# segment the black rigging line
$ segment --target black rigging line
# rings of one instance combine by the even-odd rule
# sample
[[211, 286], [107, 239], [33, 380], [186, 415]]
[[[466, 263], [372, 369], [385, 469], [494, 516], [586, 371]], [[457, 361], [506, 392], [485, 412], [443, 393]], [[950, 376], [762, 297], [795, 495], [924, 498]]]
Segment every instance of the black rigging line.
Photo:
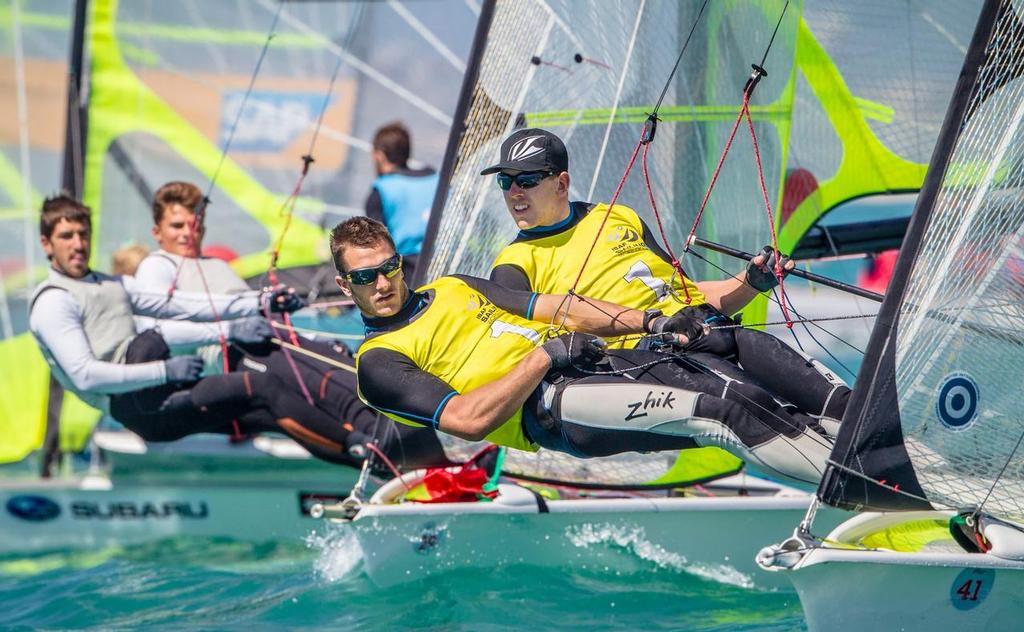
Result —
[[763, 71], [763, 66], [765, 65], [767, 57], [783, 20], [787, 9], [789, 5], [789, 0], [787, 0], [784, 6], [764, 54], [758, 67]]
[[[789, 305], [790, 308], [806, 329], [808, 323], [812, 324], [816, 328], [864, 356], [865, 351], [857, 347], [826, 328], [819, 325], [812, 319], [805, 318], [800, 312], [793, 308], [792, 302], [790, 300]], [[811, 334], [812, 340], [820, 347], [836, 362], [855, 378], [856, 374], [849, 369], [840, 361], [819, 341]], [[690, 253], [700, 259], [727, 275], [731, 276], [730, 272], [691, 249]], [[781, 306], [777, 298], [768, 295], [767, 299]]]
[[1024, 433], [1022, 433], [1014, 448], [1008, 456], [999, 473], [996, 477], [982, 502], [973, 513], [977, 515], [981, 513], [984, 506], [988, 501], [995, 488], [1005, 472], [1008, 466], [1012, 461], [1014, 456], [1024, 441]]
[[671, 72], [667, 79], [662, 91], [650, 116], [656, 117], [658, 111], [668, 90], [680, 64], [684, 54], [706, 7], [709, 0], [704, 1], [684, 43]]
[[231, 127], [216, 168], [211, 178], [207, 192], [200, 206], [201, 211], [205, 214], [205, 207], [208, 203], [217, 179], [232, 144], [236, 129], [252, 91], [271, 42], [276, 34], [276, 27], [284, 4], [283, 0], [278, 5], [260, 54], [250, 78], [248, 86]]

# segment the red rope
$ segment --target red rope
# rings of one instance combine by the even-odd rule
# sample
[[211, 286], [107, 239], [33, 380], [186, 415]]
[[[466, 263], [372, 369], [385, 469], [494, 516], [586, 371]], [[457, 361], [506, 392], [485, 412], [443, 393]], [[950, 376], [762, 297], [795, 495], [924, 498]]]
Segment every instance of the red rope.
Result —
[[574, 294], [580, 282], [586, 267], [593, 252], [599, 240], [608, 219], [629, 175], [639, 153], [641, 147], [644, 143], [644, 139], [647, 131], [647, 125], [645, 125], [641, 138], [634, 150], [631, 157], [597, 231], [594, 239], [581, 266], [581, 268], [568, 294]]
[[708, 202], [713, 189], [721, 172], [727, 155], [730, 149], [743, 117], [743, 113], [749, 101], [750, 95], [748, 91], [744, 91], [744, 96], [743, 103], [731, 131], [700, 206], [693, 225], [685, 243], [684, 252], [688, 251]]
[[686, 304], [690, 304], [693, 301], [689, 294], [683, 271], [680, 262], [672, 250], [665, 232], [661, 218], [658, 210], [650, 181], [647, 165], [647, 154], [651, 143], [646, 143], [644, 146], [641, 163], [648, 197], [653, 211], [662, 240], [668, 253], [671, 258], [671, 265], [678, 272], [684, 291]]
[[764, 176], [757, 138], [748, 105], [750, 98], [745, 98], [741, 112], [746, 118], [751, 136], [761, 190], [767, 215], [768, 224], [771, 232], [772, 246], [775, 256], [775, 268], [774, 272], [779, 282], [780, 299], [779, 301], [787, 328], [792, 329], [793, 323], [788, 310], [784, 284], [784, 272], [782, 266], [773, 214]]
[[394, 464], [387, 456], [384, 452], [379, 449], [374, 443], [370, 442], [370, 443], [365, 444], [367, 448], [380, 458], [405, 488], [408, 493], [411, 489], [407, 483], [402, 478], [402, 474]]

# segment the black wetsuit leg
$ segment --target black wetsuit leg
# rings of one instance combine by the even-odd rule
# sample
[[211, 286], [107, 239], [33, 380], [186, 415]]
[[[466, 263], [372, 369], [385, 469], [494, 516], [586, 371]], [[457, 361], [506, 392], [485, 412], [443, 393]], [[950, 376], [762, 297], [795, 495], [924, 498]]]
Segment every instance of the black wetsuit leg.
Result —
[[[598, 367], [602, 370], [647, 366], [624, 375], [594, 375], [571, 370], [552, 382], [553, 393], [541, 393], [532, 399], [523, 424], [533, 440], [543, 446], [581, 456], [603, 456], [629, 451], [654, 451], [712, 445], [720, 446], [762, 467], [801, 481], [816, 482], [822, 473], [832, 444], [807, 426], [803, 419], [780, 406], [770, 394], [754, 384], [746, 383], [691, 360], [652, 352], [626, 350], [609, 352], [609, 364]], [[729, 371], [742, 376], [738, 368]]]
[[735, 331], [737, 360], [744, 372], [758, 380], [765, 388], [791, 402], [802, 411], [814, 415], [842, 419], [851, 394], [851, 389], [819, 362], [809, 359], [773, 335], [757, 330], [740, 328]]
[[[379, 449], [401, 469], [451, 465], [444, 452], [436, 433], [431, 429], [398, 424], [383, 416], [364, 404], [357, 396], [355, 373], [326, 363], [316, 358], [295, 352], [290, 353], [295, 369], [280, 346], [268, 344], [231, 345], [229, 357], [231, 369], [274, 376], [286, 390], [305, 401], [305, 397], [297, 383], [296, 372], [300, 376], [316, 407], [337, 421], [341, 427], [353, 432], [361, 443], [374, 438]], [[301, 345], [304, 349], [354, 368], [354, 361], [346, 347], [317, 341], [302, 340]]]
[[[337, 463], [357, 465], [360, 460], [348, 455], [351, 445], [365, 442], [365, 436], [345, 428], [322, 410], [310, 405], [274, 375], [255, 373], [231, 373], [203, 378], [191, 386], [164, 385], [111, 397], [111, 412], [113, 417], [148, 441], [170, 441], [201, 432], [231, 432], [231, 420], [238, 420], [247, 432], [273, 430], [286, 433], [316, 456]], [[153, 330], [137, 337], [129, 347], [125, 362], [133, 363], [165, 359], [170, 355], [164, 340]]]

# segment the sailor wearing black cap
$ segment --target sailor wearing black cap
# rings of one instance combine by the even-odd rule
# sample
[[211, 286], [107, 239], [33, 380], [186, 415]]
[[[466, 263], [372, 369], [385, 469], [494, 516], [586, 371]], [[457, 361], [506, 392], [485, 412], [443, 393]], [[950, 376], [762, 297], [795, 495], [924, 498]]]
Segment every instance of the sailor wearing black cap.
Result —
[[[834, 436], [850, 395], [850, 388], [819, 362], [802, 354], [766, 332], [742, 328], [712, 328], [717, 324], [735, 324], [728, 316], [738, 312], [757, 295], [776, 286], [773, 253], [756, 256], [741, 275], [723, 280], [696, 282], [676, 272], [671, 259], [636, 212], [624, 205], [569, 201], [568, 153], [563, 142], [555, 135], [543, 129], [521, 129], [512, 134], [501, 143], [500, 162], [480, 172], [484, 175], [494, 174], [510, 214], [520, 230], [514, 240], [499, 253], [493, 265], [490, 279], [509, 289], [555, 294], [569, 291], [656, 314], [689, 316], [712, 327], [695, 333], [685, 350], [720, 360], [729, 373], [743, 367], [737, 379], [760, 384], [801, 411], [818, 418], [827, 434]], [[608, 340], [611, 348], [645, 347], [636, 336]], [[793, 268], [785, 257], [782, 265]]]

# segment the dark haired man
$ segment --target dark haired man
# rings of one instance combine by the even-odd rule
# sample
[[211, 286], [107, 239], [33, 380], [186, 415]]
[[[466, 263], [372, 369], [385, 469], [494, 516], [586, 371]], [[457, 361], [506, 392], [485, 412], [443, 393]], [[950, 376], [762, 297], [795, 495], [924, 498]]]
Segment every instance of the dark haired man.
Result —
[[386, 225], [395, 240], [398, 254], [402, 255], [407, 272], [411, 274], [422, 246], [430, 211], [438, 184], [438, 174], [431, 168], [412, 169], [407, 165], [411, 154], [411, 142], [409, 133], [401, 123], [393, 122], [378, 129], [374, 135], [372, 158], [377, 175], [365, 205], [367, 216]]
[[200, 378], [203, 362], [196, 356], [170, 357], [168, 344], [190, 344], [214, 341], [183, 329], [137, 334], [132, 315], [141, 314], [159, 318], [211, 320], [218, 316], [226, 320], [229, 338], [244, 342], [263, 339], [260, 321], [248, 318], [257, 314], [261, 304], [267, 304], [275, 311], [292, 311], [303, 304], [288, 290], [267, 291], [257, 295], [239, 296], [212, 294], [149, 292], [139, 287], [132, 277], [109, 276], [89, 269], [91, 221], [89, 208], [64, 194], [44, 201], [40, 222], [40, 242], [51, 263], [50, 275], [33, 296], [29, 325], [58, 381], [90, 405], [105, 412], [148, 441], [172, 441], [193, 433], [224, 431], [235, 418], [249, 431], [276, 430], [286, 432], [316, 455], [335, 462], [355, 464], [346, 446], [326, 446], [309, 439], [308, 428], [327, 436], [337, 422], [290, 391], [273, 375], [241, 373]]
[[[325, 446], [335, 445], [339, 451], [349, 441], [348, 434], [374, 439], [378, 447], [401, 468], [449, 465], [437, 436], [432, 430], [407, 427], [395, 429], [391, 423], [380, 423], [376, 412], [363, 404], [356, 395], [356, 380], [353, 372], [338, 369], [310, 356], [292, 352], [290, 360], [282, 349], [268, 340], [275, 334], [267, 327], [267, 339], [232, 343], [229, 347], [228, 365], [230, 370], [273, 375], [297, 396], [303, 391], [297, 381], [301, 378], [315, 405], [336, 420], [329, 435], [323, 436], [309, 428], [304, 429], [307, 438]], [[136, 272], [136, 282], [149, 291], [166, 294], [173, 286], [176, 290], [201, 293], [252, 295], [247, 285], [225, 261], [200, 255], [206, 225], [196, 223], [196, 210], [203, 200], [202, 191], [192, 183], [176, 181], [165, 184], [155, 192], [152, 208], [154, 223], [152, 232], [160, 248], [145, 258]], [[158, 327], [160, 331], [194, 330], [197, 337], [216, 338], [218, 331], [207, 323], [157, 320], [137, 317], [136, 322], [142, 330]], [[354, 367], [351, 355], [343, 345], [303, 339], [300, 345], [321, 357]], [[205, 360], [207, 374], [223, 372], [221, 344], [199, 346], [195, 351]]]
[[[670, 316], [679, 312], [706, 326], [735, 324], [727, 315], [735, 314], [757, 295], [779, 285], [774, 273], [775, 255], [769, 246], [755, 258], [741, 275], [718, 281], [693, 281], [675, 272], [670, 259], [645, 222], [631, 209], [617, 204], [609, 213], [608, 205], [568, 201], [570, 181], [567, 149], [557, 136], [543, 129], [524, 129], [514, 132], [501, 144], [501, 161], [483, 170], [480, 175], [494, 174], [510, 214], [521, 232], [498, 254], [489, 278], [509, 289], [555, 294], [566, 293], [582, 270], [577, 293], [633, 308]], [[689, 332], [691, 340], [684, 351], [705, 354], [703, 361], [741, 381], [753, 381], [795, 405], [797, 409], [818, 419], [824, 430], [834, 437], [852, 390], [816, 359], [803, 355], [774, 336], [758, 330], [744, 328], [698, 329]], [[609, 341], [610, 347], [636, 347], [637, 337]], [[783, 269], [792, 269], [793, 263], [783, 256]]]
[[[601, 336], [636, 335], [655, 329], [683, 344], [688, 340], [675, 334], [691, 326], [685, 317], [660, 317], [653, 322], [643, 312], [596, 300], [513, 291], [486, 280], [461, 276], [443, 277], [412, 292], [404, 282], [402, 259], [383, 225], [360, 216], [341, 223], [332, 231], [331, 248], [339, 274], [336, 281], [362, 311], [367, 333], [357, 359], [359, 397], [391, 418], [402, 423], [428, 426], [468, 440], [485, 440], [530, 452], [539, 446], [584, 457], [603, 456], [629, 451], [649, 451], [719, 446], [766, 470], [813, 484], [820, 478], [831, 446], [829, 441], [808, 428], [808, 417], [783, 410], [764, 389], [741, 383], [723, 393], [723, 379], [709, 377], [678, 356], [635, 350], [605, 351]], [[550, 339], [552, 321], [562, 323], [571, 331]]]

